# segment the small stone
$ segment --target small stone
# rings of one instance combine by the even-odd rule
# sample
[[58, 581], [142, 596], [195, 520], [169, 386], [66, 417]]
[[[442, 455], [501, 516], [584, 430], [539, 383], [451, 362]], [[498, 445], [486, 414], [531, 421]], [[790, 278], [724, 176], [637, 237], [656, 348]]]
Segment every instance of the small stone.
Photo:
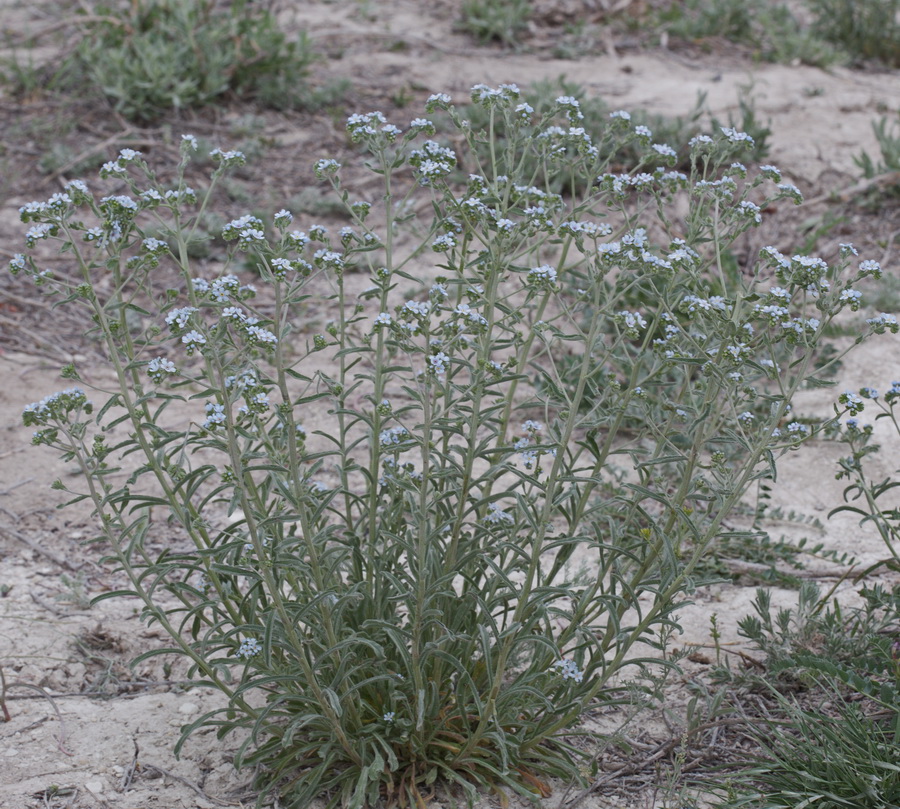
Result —
[[114, 765], [110, 768], [113, 774], [118, 777], [122, 777], [125, 772], [124, 768], [118, 765]]
[[198, 712], [199, 708], [195, 703], [190, 702], [186, 702], [179, 706], [178, 712], [183, 715], [191, 715]]
[[102, 794], [105, 785], [103, 781], [97, 780], [92, 780], [90, 781], [86, 781], [84, 785], [87, 790], [94, 794]]

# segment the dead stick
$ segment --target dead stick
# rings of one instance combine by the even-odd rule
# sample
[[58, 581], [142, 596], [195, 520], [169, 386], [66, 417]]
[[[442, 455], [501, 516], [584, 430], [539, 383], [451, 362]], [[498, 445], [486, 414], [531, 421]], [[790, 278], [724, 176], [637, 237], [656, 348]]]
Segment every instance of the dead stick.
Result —
[[140, 767], [151, 769], [190, 788], [202, 797], [220, 806], [235, 806], [239, 804], [232, 802], [225, 802], [203, 791], [199, 786], [180, 776], [153, 764], [142, 762]]
[[[44, 689], [39, 686], [22, 682], [15, 682], [7, 684], [4, 681], [3, 685], [4, 697], [6, 690], [15, 687], [26, 688], [34, 690], [38, 692], [49, 701], [60, 724], [60, 735], [56, 738], [59, 751], [67, 756], [73, 756], [74, 754], [65, 749], [66, 732], [64, 721], [56, 703], [52, 696]], [[0, 700], [3, 702], [5, 718], [9, 716], [5, 706], [5, 702], [0, 696]], [[5, 719], [9, 722], [9, 718]]]
[[26, 545], [36, 552], [46, 557], [57, 564], [73, 572], [77, 572], [79, 568], [74, 566], [66, 560], [53, 552], [41, 547], [36, 543], [25, 536], [5, 525], [0, 524], [0, 532], [4, 533]]
[[56, 606], [42, 598], [32, 591], [30, 595], [34, 602], [45, 609], [60, 617], [68, 617], [70, 613]]

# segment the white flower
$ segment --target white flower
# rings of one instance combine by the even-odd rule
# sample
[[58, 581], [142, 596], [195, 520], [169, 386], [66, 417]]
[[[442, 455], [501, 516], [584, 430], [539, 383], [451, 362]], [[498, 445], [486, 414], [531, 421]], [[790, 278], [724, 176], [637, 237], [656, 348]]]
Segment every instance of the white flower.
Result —
[[278, 342], [277, 337], [270, 331], [253, 325], [248, 327], [246, 331], [248, 339], [251, 343], [256, 345], [273, 346]]
[[174, 331], [185, 329], [192, 314], [198, 311], [195, 307], [183, 307], [171, 310], [167, 315], [165, 319], [166, 324]]
[[495, 503], [490, 503], [488, 506], [488, 513], [484, 518], [484, 522], [489, 525], [494, 525], [502, 523], [511, 524], [515, 522], [514, 518], [509, 514], [501, 509], [500, 506]]
[[561, 659], [552, 664], [551, 668], [557, 669], [562, 676], [564, 680], [570, 679], [577, 683], [582, 683], [585, 674], [580, 670], [576, 662], [572, 660]]
[[205, 345], [207, 341], [205, 337], [194, 329], [183, 336], [181, 339], [186, 348], [188, 355], [192, 355], [196, 349], [201, 349], [204, 344]]
[[258, 654], [262, 649], [260, 643], [254, 638], [249, 638], [242, 641], [238, 650], [236, 656], [240, 658], [248, 659]]
[[433, 374], [439, 377], [443, 376], [445, 374], [450, 361], [448, 356], [444, 352], [439, 352], [428, 357], [429, 369]]
[[748, 134], [729, 127], [720, 127], [721, 131], [731, 143], [746, 143], [749, 145], [754, 145], [754, 139]]
[[274, 216], [274, 222], [275, 226], [281, 229], [284, 229], [292, 223], [293, 217], [292, 213], [285, 209], [280, 209]]
[[225, 423], [226, 417], [223, 405], [218, 403], [206, 402], [205, 409], [207, 416], [204, 422], [203, 427], [208, 430], [213, 430], [217, 427]]
[[557, 273], [555, 269], [549, 265], [545, 264], [538, 267], [535, 267], [530, 270], [527, 277], [530, 284], [539, 288], [551, 289], [557, 279]]
[[161, 357], [157, 357], [149, 361], [147, 368], [148, 375], [153, 381], [158, 383], [167, 376], [176, 374], [177, 370], [175, 365], [169, 359]]
[[410, 437], [407, 429], [401, 426], [398, 426], [382, 431], [379, 436], [379, 441], [382, 446], [390, 446], [399, 444], [404, 440]]

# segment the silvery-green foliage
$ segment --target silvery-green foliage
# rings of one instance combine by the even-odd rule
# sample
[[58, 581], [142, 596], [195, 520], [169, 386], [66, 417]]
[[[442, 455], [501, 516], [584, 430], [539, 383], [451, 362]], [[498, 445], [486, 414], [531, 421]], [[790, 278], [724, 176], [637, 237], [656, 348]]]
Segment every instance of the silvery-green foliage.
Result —
[[[226, 702], [186, 728], [243, 729], [236, 764], [262, 764], [260, 787], [283, 792], [285, 805], [303, 807], [317, 794], [354, 808], [384, 798], [415, 803], [438, 780], [473, 796], [476, 784], [544, 793], [546, 776], [583, 777], [578, 721], [587, 705], [625, 699], [669, 664], [662, 648], [696, 582], [693, 572], [747, 488], [818, 429], [791, 414], [792, 396], [806, 382], [821, 335], [863, 278], [881, 271], [845, 252], [836, 264], [767, 247], [743, 273], [727, 272], [722, 256], [774, 200], [801, 200], [772, 165], [750, 170], [736, 160], [753, 138], [729, 127], [693, 139], [690, 175], [669, 169], [674, 151], [618, 110], [596, 132], [583, 129], [579, 101], [565, 95], [540, 119], [515, 86], [478, 86], [471, 98], [489, 111], [487, 128], [474, 132], [444, 93], [429, 98], [424, 116], [401, 128], [377, 112], [351, 116], [347, 130], [384, 186], [365, 200], [343, 185], [339, 162], [320, 159], [315, 172], [344, 199], [354, 224], [334, 234], [279, 210], [271, 230], [249, 213], [225, 225], [230, 265], [214, 273], [198, 271], [187, 254], [217, 181], [244, 156], [217, 148], [211, 187], [200, 195], [180, 179], [197, 141], [185, 135], [180, 170], [172, 186], [158, 185], [139, 153], [127, 150], [102, 168], [102, 194], [77, 181], [49, 200], [24, 206], [25, 248], [10, 265], [71, 306], [83, 306], [106, 347], [119, 387], [113, 394], [70, 389], [25, 408], [36, 442], [60, 449], [82, 472], [75, 499], [89, 498], [97, 511], [109, 558], [116, 561], [130, 584], [103, 597], [131, 596], [170, 633], [173, 650], [187, 656], [197, 679], [220, 689]], [[576, 170], [595, 180], [568, 199], [535, 185], [520, 169], [536, 157], [543, 175]], [[604, 161], [617, 144], [639, 146], [643, 157], [632, 170], [612, 172]], [[477, 155], [484, 141], [490, 157], [475, 174], [459, 177], [457, 147]], [[167, 519], [188, 537], [155, 555], [149, 547]], [[303, 328], [311, 299], [332, 313], [320, 334]], [[230, 264], [256, 265], [263, 291], [244, 283]], [[181, 273], [180, 288], [163, 290], [157, 278], [161, 263]], [[369, 276], [364, 293], [348, 292], [350, 274]], [[862, 335], [897, 328], [887, 314]], [[502, 120], [506, 136], [499, 156], [493, 126]], [[62, 248], [57, 260], [45, 259], [45, 242]], [[131, 472], [126, 483], [110, 473], [121, 465]]]

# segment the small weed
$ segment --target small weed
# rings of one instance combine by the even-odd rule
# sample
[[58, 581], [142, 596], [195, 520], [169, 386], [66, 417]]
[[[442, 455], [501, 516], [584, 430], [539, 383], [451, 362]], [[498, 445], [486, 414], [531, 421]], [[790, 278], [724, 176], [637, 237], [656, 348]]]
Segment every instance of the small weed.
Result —
[[140, 122], [153, 121], [171, 110], [182, 110], [207, 105], [229, 93], [275, 108], [309, 107], [318, 100], [305, 81], [315, 56], [305, 33], [290, 39], [281, 29], [273, 13], [246, 0], [219, 6], [212, 0], [136, 0], [127, 6], [98, 6], [95, 21], [86, 26], [84, 36], [64, 64], [38, 69], [15, 62], [7, 65], [6, 78], [20, 96], [38, 88], [77, 89], [82, 96], [87, 88], [104, 95], [125, 118]]
[[43, 174], [53, 174], [59, 172], [70, 172], [74, 174], [82, 174], [96, 169], [105, 161], [101, 153], [97, 153], [80, 158], [81, 152], [58, 140], [51, 145], [38, 161], [38, 167]]
[[[814, 805], [823, 809], [896, 807], [900, 794], [900, 772], [895, 764], [900, 753], [897, 734], [900, 675], [896, 655], [900, 616], [900, 593], [877, 587], [861, 590], [865, 605], [846, 611], [835, 601], [828, 607], [831, 592], [823, 596], [815, 585], [807, 582], [801, 589], [797, 608], [773, 611], [768, 591], [758, 591], [754, 607], [756, 614], [740, 621], [740, 632], [766, 654], [767, 679], [755, 681], [775, 702], [764, 722], [747, 727], [761, 749], [735, 779], [738, 794], [719, 806], [783, 809]], [[812, 694], [805, 704], [784, 694], [777, 687], [789, 682]]]
[[787, 5], [760, 0], [688, 0], [684, 3], [673, 3], [661, 14], [661, 22], [671, 35], [687, 40], [701, 41], [718, 38], [741, 44], [752, 49], [758, 58], [766, 61], [785, 62], [798, 62], [823, 67], [842, 61], [845, 57], [834, 46], [800, 24]]
[[751, 790], [720, 806], [774, 809], [794, 809], [811, 806], [825, 809], [887, 809], [900, 803], [900, 769], [896, 764], [900, 751], [894, 731], [897, 715], [895, 710], [872, 715], [872, 707], [844, 698], [834, 683], [827, 688], [819, 708], [805, 708], [795, 699], [775, 693], [778, 714], [761, 725], [751, 726], [751, 735], [763, 750], [742, 774]]
[[14, 586], [6, 583], [0, 583], [0, 598], [6, 598], [12, 590]]
[[526, 29], [528, 18], [531, 12], [531, 0], [464, 0], [459, 27], [473, 35], [482, 45], [497, 42], [511, 46], [519, 46], [521, 33]]
[[897, 179], [885, 191], [893, 196], [900, 196], [900, 118], [891, 122], [887, 117], [883, 117], [878, 121], [872, 124], [879, 146], [880, 158], [873, 159], [865, 150], [853, 160], [861, 168], [866, 178], [871, 179], [885, 175], [897, 173]]
[[807, 0], [815, 16], [813, 29], [821, 38], [838, 46], [857, 59], [874, 59], [894, 68], [900, 66], [900, 0]]
[[24, 100], [30, 99], [54, 92], [66, 83], [66, 77], [73, 67], [71, 57], [52, 67], [36, 63], [30, 54], [23, 59], [14, 50], [11, 56], [0, 59], [0, 83], [7, 88], [11, 95]]
[[[833, 674], [837, 671], [826, 666], [844, 666], [866, 676], [875, 675], [892, 669], [892, 644], [900, 629], [900, 590], [887, 590], [878, 585], [860, 590], [864, 605], [849, 609], [843, 608], [836, 599], [830, 603], [833, 589], [824, 594], [815, 583], [807, 581], [799, 589], [797, 607], [773, 610], [770, 591], [759, 589], [753, 604], [755, 615], [749, 615], [738, 621], [739, 633], [748, 639], [757, 650], [765, 653], [765, 666], [768, 672], [795, 680], [805, 673], [819, 671]], [[851, 680], [850, 675], [845, 673], [844, 679]]]
[[408, 86], [404, 86], [393, 93], [391, 97], [391, 101], [394, 106], [398, 108], [403, 108], [409, 105], [413, 97]]
[[66, 592], [60, 593], [55, 596], [56, 600], [64, 603], [68, 603], [73, 605], [79, 609], [89, 609], [91, 605], [91, 598], [87, 591], [86, 580], [83, 574], [79, 573], [73, 576], [65, 574], [60, 574], [60, 583], [66, 588]]

